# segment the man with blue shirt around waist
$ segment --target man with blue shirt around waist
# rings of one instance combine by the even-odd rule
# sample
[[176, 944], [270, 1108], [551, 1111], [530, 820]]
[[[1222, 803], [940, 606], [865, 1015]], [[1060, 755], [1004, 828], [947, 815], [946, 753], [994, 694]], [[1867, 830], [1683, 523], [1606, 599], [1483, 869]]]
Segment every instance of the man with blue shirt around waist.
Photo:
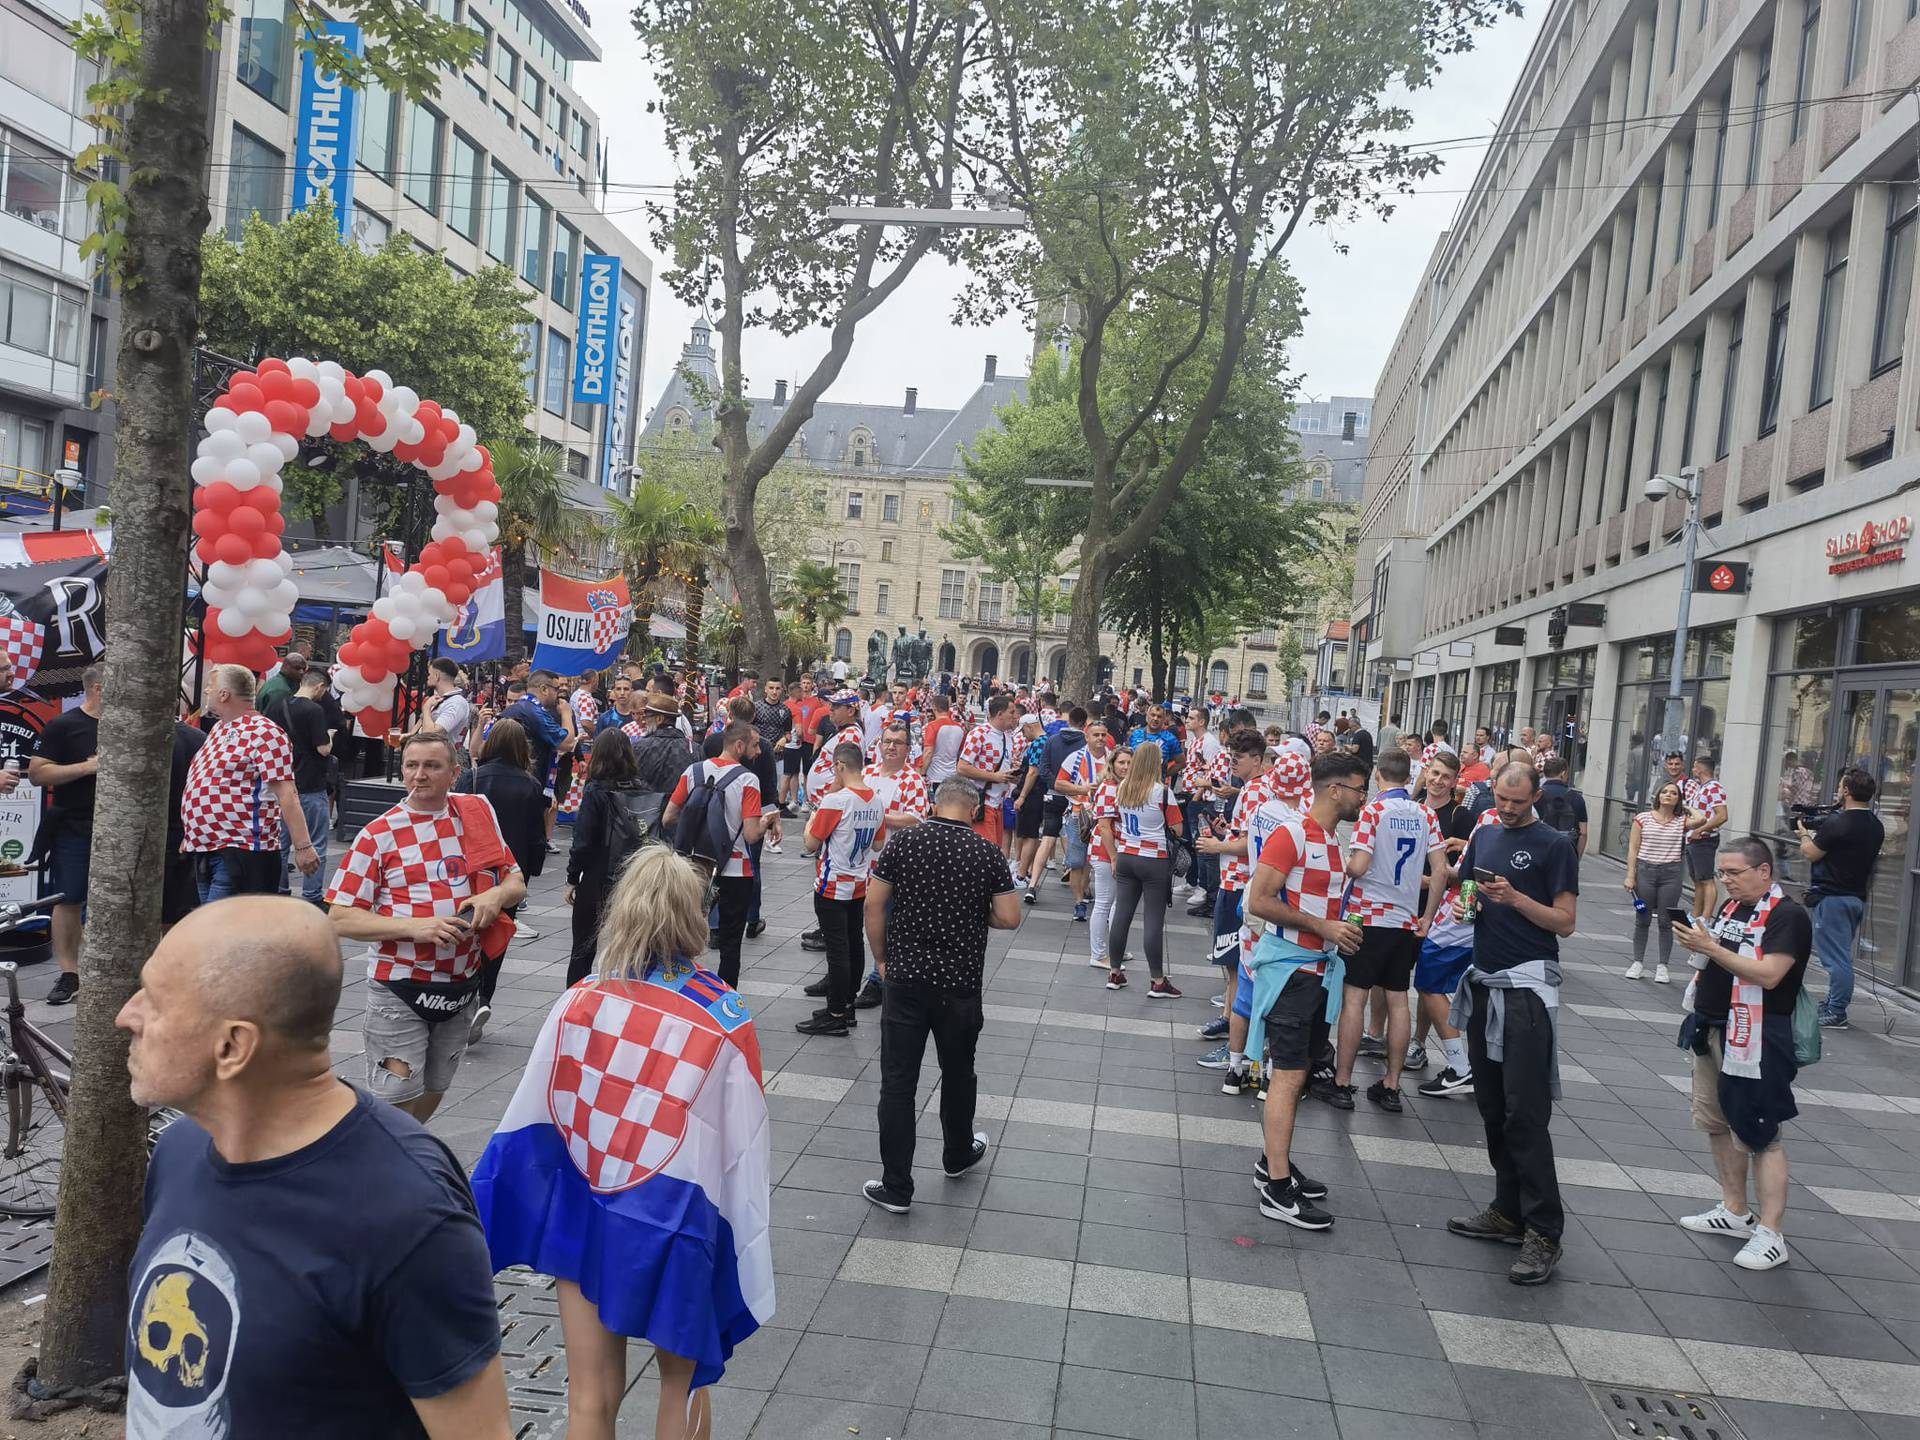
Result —
[[1475, 829], [1456, 869], [1449, 871], [1444, 882], [1474, 881], [1473, 959], [1453, 999], [1450, 1023], [1466, 1033], [1475, 1098], [1483, 1120], [1496, 1186], [1493, 1202], [1476, 1214], [1449, 1220], [1451, 1233], [1522, 1247], [1508, 1278], [1517, 1285], [1545, 1284], [1560, 1257], [1564, 1220], [1549, 1129], [1553, 1102], [1559, 1095], [1555, 1025], [1561, 976], [1557, 942], [1575, 931], [1579, 862], [1569, 839], [1535, 817], [1540, 775], [1527, 763], [1508, 762], [1495, 775], [1492, 794], [1499, 823]]
[[1245, 901], [1246, 915], [1269, 926], [1248, 962], [1253, 978], [1250, 1017], [1265, 1026], [1269, 1075], [1263, 1118], [1264, 1152], [1255, 1167], [1261, 1214], [1305, 1230], [1327, 1230], [1335, 1217], [1314, 1203], [1327, 1195], [1327, 1187], [1302, 1173], [1289, 1156], [1297, 1103], [1313, 1062], [1326, 1051], [1329, 1027], [1339, 1014], [1346, 958], [1360, 948], [1362, 928], [1341, 918], [1346, 876], [1335, 830], [1358, 815], [1367, 797], [1367, 766], [1352, 752], [1333, 751], [1316, 757], [1312, 764], [1313, 803], [1305, 812], [1284, 820], [1263, 843]]

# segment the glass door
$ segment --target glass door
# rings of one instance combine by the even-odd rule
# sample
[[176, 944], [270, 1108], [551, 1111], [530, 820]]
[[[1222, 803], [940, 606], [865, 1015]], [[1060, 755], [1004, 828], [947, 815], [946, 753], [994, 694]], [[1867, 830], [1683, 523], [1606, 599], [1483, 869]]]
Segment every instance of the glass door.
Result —
[[1829, 804], [1841, 770], [1854, 765], [1869, 772], [1880, 786], [1874, 807], [1886, 830], [1885, 844], [1877, 863], [1858, 950], [1859, 966], [1883, 980], [1909, 989], [1920, 986], [1920, 966], [1911, 955], [1913, 938], [1920, 933], [1920, 853], [1912, 821], [1914, 774], [1920, 755], [1920, 677], [1902, 675], [1867, 683], [1842, 682], [1836, 708], [1837, 747], [1822, 779], [1821, 800]]

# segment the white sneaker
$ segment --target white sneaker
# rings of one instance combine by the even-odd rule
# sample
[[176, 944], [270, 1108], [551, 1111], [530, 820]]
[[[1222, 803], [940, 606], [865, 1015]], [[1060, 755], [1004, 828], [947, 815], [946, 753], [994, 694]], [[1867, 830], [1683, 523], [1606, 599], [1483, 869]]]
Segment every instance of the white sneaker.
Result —
[[1756, 1223], [1751, 1237], [1734, 1258], [1734, 1264], [1750, 1270], [1769, 1270], [1787, 1262], [1789, 1254], [1782, 1235]]
[[1664, 964], [1660, 964], [1656, 968], [1653, 978], [1654, 982], [1660, 984], [1668, 984], [1670, 979], [1668, 967]]
[[1635, 960], [1624, 973], [1624, 978], [1631, 980], [1638, 980], [1644, 977], [1645, 971], [1644, 966], [1641, 961]]
[[774, 855], [782, 855], [783, 853], [781, 842], [777, 841], [769, 841], [767, 847], [768, 852]]
[[1679, 1217], [1678, 1223], [1684, 1228], [1700, 1233], [1717, 1234], [1738, 1237], [1754, 1236], [1758, 1227], [1757, 1217], [1750, 1213], [1744, 1216], [1735, 1215], [1722, 1201], [1706, 1212]]
[[1106, 958], [1099, 956], [1092, 956], [1088, 962], [1091, 968], [1095, 968], [1106, 969], [1110, 968]]

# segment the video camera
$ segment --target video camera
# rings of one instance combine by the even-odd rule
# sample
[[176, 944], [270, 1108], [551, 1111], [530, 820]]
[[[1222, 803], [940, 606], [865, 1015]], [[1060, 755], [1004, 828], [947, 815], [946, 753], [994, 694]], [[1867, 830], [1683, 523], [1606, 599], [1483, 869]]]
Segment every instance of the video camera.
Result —
[[1790, 804], [1787, 808], [1793, 824], [1815, 828], [1820, 820], [1827, 816], [1838, 812], [1841, 807], [1837, 802], [1818, 805], [1810, 804]]

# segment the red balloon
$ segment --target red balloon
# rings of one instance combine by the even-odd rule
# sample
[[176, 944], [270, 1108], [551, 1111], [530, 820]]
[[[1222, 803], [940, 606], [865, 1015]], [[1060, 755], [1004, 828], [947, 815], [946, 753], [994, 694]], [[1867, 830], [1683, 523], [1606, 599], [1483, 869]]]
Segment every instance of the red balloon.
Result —
[[386, 670], [383, 666], [370, 662], [365, 662], [359, 668], [361, 676], [367, 684], [376, 686], [387, 682], [391, 677], [391, 672]]
[[276, 558], [283, 552], [278, 532], [267, 531], [254, 538], [249, 558], [270, 559]]
[[216, 546], [216, 537], [203, 536], [196, 544], [195, 553], [198, 559], [204, 564], [210, 564], [219, 557]]
[[373, 398], [364, 398], [356, 404], [355, 421], [360, 433], [364, 435], [372, 435], [380, 433], [384, 428], [384, 417]]
[[363, 392], [367, 399], [377, 404], [384, 392], [384, 388], [378, 380], [370, 376], [361, 376], [361, 381]]
[[283, 398], [275, 398], [267, 401], [263, 408], [271, 426], [276, 432], [297, 437], [304, 435], [310, 419], [310, 411]]
[[238, 385], [257, 385], [258, 377], [257, 371], [245, 370], [239, 370], [230, 375], [228, 379], [229, 390]]
[[254, 556], [254, 545], [243, 536], [228, 533], [219, 536], [215, 544], [216, 558], [225, 563], [232, 565], [243, 565]]
[[227, 393], [232, 408], [243, 413], [263, 409], [266, 403], [266, 395], [256, 386], [249, 383], [234, 384]]
[[194, 516], [191, 523], [192, 532], [199, 536], [215, 539], [227, 533], [227, 524], [224, 516], [210, 510], [200, 510]]
[[340, 663], [351, 668], [358, 663], [359, 648], [358, 644], [351, 640], [341, 645], [337, 653], [337, 657]]
[[355, 628], [354, 637], [364, 646], [383, 652], [392, 641], [392, 637], [385, 621], [377, 617], [370, 617]]
[[217, 481], [197, 488], [196, 499], [204, 501], [205, 507], [223, 514], [230, 512], [240, 504], [243, 493], [228, 481]]
[[391, 727], [393, 713], [389, 710], [365, 710], [358, 712], [355, 718], [371, 737], [378, 738], [383, 737]]
[[263, 484], [241, 493], [239, 503], [257, 510], [265, 514], [277, 513], [280, 509], [280, 496], [269, 486]]
[[266, 517], [259, 511], [249, 506], [237, 506], [226, 516], [231, 533], [248, 538], [264, 533], [266, 529]]
[[210, 405], [209, 409], [224, 409], [237, 412], [238, 407], [233, 404], [229, 396], [223, 394]]
[[459, 435], [459, 423], [443, 416], [439, 423], [439, 432], [444, 440], [449, 444], [457, 440]]
[[257, 367], [257, 372], [263, 377], [272, 373], [281, 373], [291, 376], [290, 366], [286, 360], [276, 357], [262, 360]]
[[358, 438], [360, 432], [357, 424], [352, 421], [344, 421], [331, 425], [328, 432], [331, 438], [340, 442], [350, 441]]
[[269, 533], [277, 537], [284, 534], [286, 526], [286, 519], [283, 513], [277, 509], [266, 515], [266, 524]]
[[420, 452], [420, 448], [417, 444], [410, 442], [400, 442], [393, 447], [392, 453], [397, 460], [410, 463], [416, 460]]
[[451, 578], [448, 566], [436, 564], [425, 567], [423, 573], [428, 584], [433, 590], [445, 591]]
[[448, 560], [446, 564], [450, 583], [471, 585], [474, 577], [474, 571], [471, 562], [465, 557], [469, 553], [463, 550], [458, 557]]
[[446, 588], [446, 593], [450, 602], [456, 605], [465, 604], [472, 596], [473, 588], [470, 583], [457, 580], [451, 580]]
[[317, 383], [311, 380], [295, 379], [291, 396], [289, 397], [293, 402], [310, 410], [319, 404], [321, 391]]
[[269, 400], [291, 400], [293, 388], [293, 378], [287, 369], [270, 370], [263, 366], [256, 383], [264, 396]]

